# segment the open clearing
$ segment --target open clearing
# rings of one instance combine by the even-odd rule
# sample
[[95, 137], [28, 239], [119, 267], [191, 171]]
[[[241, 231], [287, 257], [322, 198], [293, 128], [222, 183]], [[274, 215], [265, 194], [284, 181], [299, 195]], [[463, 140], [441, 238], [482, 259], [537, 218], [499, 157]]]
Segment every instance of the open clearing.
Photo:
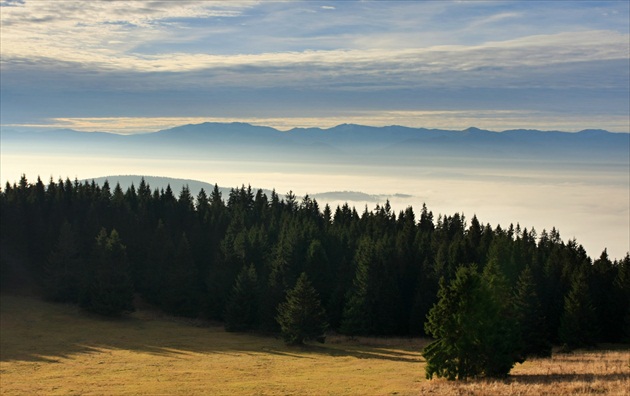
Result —
[[402, 339], [372, 339], [350, 341], [341, 337], [333, 337], [325, 344], [316, 344], [301, 348], [286, 347], [278, 338], [228, 333], [220, 327], [174, 319], [148, 310], [141, 310], [124, 319], [104, 319], [82, 313], [75, 306], [45, 303], [33, 297], [2, 295], [0, 307], [0, 392], [4, 395], [111, 394], [227, 394], [370, 395], [401, 394], [505, 395], [514, 394], [630, 394], [630, 350], [617, 347], [608, 350], [588, 351], [566, 355], [557, 354], [551, 359], [532, 360], [515, 367], [510, 378], [504, 381], [472, 381], [461, 383], [424, 379], [424, 361], [419, 353], [427, 341]]

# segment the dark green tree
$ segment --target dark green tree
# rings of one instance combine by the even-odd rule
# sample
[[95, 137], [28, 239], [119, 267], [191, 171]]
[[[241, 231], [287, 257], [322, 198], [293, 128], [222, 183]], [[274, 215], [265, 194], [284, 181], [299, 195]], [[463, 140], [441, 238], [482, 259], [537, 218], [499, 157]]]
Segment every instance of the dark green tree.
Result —
[[42, 288], [46, 297], [52, 301], [77, 303], [79, 294], [79, 281], [81, 278], [80, 272], [84, 270], [83, 259], [80, 253], [76, 235], [71, 226], [68, 222], [64, 222], [61, 227], [57, 244], [50, 254], [47, 262], [43, 269], [42, 278]]
[[164, 310], [175, 315], [190, 317], [195, 317], [199, 312], [199, 299], [200, 293], [197, 286], [197, 272], [186, 234], [182, 234], [176, 250], [172, 260], [167, 261], [162, 284], [163, 288], [160, 300]]
[[424, 349], [423, 354], [427, 361], [426, 375], [430, 380], [434, 375], [452, 380], [472, 378], [480, 376], [503, 377], [507, 375], [516, 361], [518, 349], [514, 344], [515, 333], [514, 324], [506, 315], [507, 305], [501, 298], [506, 294], [501, 285], [504, 281], [494, 272], [488, 272], [480, 276], [475, 266], [470, 267], [460, 266], [449, 285], [441, 278], [438, 295], [439, 299], [429, 313], [425, 331], [438, 339]]
[[531, 356], [546, 357], [551, 356], [552, 348], [543, 311], [537, 291], [532, 272], [528, 265], [522, 272], [519, 277], [514, 294], [514, 308], [519, 326], [519, 330], [522, 348], [521, 352], [524, 357]]
[[399, 332], [398, 326], [404, 326], [406, 330], [409, 326], [403, 324], [401, 311], [400, 296], [397, 281], [393, 275], [394, 267], [390, 260], [394, 256], [387, 239], [374, 240], [370, 238], [363, 238], [359, 244], [355, 258], [356, 266], [355, 276], [352, 287], [348, 293], [341, 326], [341, 332], [351, 335], [374, 334], [390, 335]]
[[519, 329], [518, 317], [515, 313], [509, 282], [503, 271], [496, 265], [489, 263], [484, 269], [482, 276], [481, 291], [484, 295], [480, 300], [480, 312], [483, 312], [479, 319], [487, 324], [481, 324], [481, 335], [480, 342], [482, 349], [481, 359], [483, 366], [483, 375], [490, 377], [506, 377], [517, 362], [521, 363], [526, 359], [522, 352], [522, 344]]
[[592, 345], [595, 343], [596, 331], [596, 313], [591, 298], [588, 285], [584, 272], [577, 272], [574, 277], [571, 288], [564, 300], [564, 311], [560, 321], [559, 336], [561, 342], [570, 349]]
[[282, 303], [278, 306], [278, 314], [276, 318], [281, 328], [282, 335], [286, 343], [292, 345], [300, 345], [307, 341], [315, 339], [323, 339], [324, 334], [328, 326], [325, 312], [321, 305], [317, 291], [313, 287], [308, 279], [306, 274], [302, 273], [299, 277], [294, 288], [287, 293], [286, 301]]
[[226, 305], [226, 311], [224, 315], [225, 321], [225, 327], [227, 331], [242, 331], [253, 330], [258, 326], [259, 304], [259, 298], [257, 274], [254, 265], [243, 267], [236, 279], [229, 299]]
[[123, 313], [133, 311], [133, 285], [130, 276], [126, 248], [122, 243], [116, 230], [112, 230], [109, 237], [104, 228], [97, 236], [92, 255], [91, 266], [83, 282], [79, 301], [82, 308], [95, 313], [108, 316], [119, 316]]

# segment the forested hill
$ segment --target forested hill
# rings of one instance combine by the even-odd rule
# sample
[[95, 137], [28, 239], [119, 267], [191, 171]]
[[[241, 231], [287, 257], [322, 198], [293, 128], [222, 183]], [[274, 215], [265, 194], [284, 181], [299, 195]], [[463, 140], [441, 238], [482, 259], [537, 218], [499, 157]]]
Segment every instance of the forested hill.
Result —
[[85, 309], [113, 316], [133, 309], [133, 295], [138, 295], [171, 314], [225, 320], [229, 329], [277, 331], [276, 310], [301, 273], [306, 273], [317, 291], [332, 329], [346, 334], [421, 335], [427, 313], [437, 300], [439, 279], [450, 280], [461, 265], [483, 271], [491, 266], [510, 288], [509, 296], [520, 309], [519, 324], [530, 336], [531, 348], [543, 348], [548, 341], [576, 344], [628, 340], [630, 325], [630, 256], [612, 262], [605, 251], [593, 261], [575, 240], [562, 241], [556, 229], [538, 232], [511, 225], [493, 228], [475, 217], [466, 220], [460, 213], [436, 216], [426, 207], [394, 213], [388, 204], [360, 213], [347, 205], [338, 208], [322, 207], [308, 196], [298, 201], [291, 193], [283, 197], [245, 188], [232, 189], [225, 198], [217, 188], [193, 197], [185, 186], [180, 192], [153, 190], [145, 181], [124, 191], [105, 183], [61, 181], [45, 184], [39, 180], [30, 184], [25, 177], [17, 184], [6, 186], [0, 195], [2, 270], [2, 288], [10, 287], [17, 265], [24, 264], [50, 300], [78, 303]]
[[[165, 177], [134, 175], [112, 175], [89, 179], [88, 182], [94, 181], [101, 186], [106, 180], [112, 186], [119, 184], [121, 188], [125, 191], [133, 185], [138, 186], [144, 178], [145, 183], [150, 185], [152, 189], [165, 190], [170, 187], [172, 191], [179, 192], [185, 185], [190, 191], [190, 193], [196, 196], [201, 190], [210, 191], [214, 190], [214, 185], [204, 182], [196, 180]], [[369, 194], [361, 192], [343, 190], [345, 191], [332, 191], [309, 194], [311, 198], [326, 202], [327, 201], [370, 202], [383, 202], [389, 198], [411, 198], [411, 195], [399, 193], [391, 194]], [[228, 196], [230, 192], [230, 188], [218, 186], [220, 193], [224, 196]], [[268, 196], [272, 194], [272, 190], [262, 188], [262, 192]], [[79, 180], [82, 184], [86, 180]]]

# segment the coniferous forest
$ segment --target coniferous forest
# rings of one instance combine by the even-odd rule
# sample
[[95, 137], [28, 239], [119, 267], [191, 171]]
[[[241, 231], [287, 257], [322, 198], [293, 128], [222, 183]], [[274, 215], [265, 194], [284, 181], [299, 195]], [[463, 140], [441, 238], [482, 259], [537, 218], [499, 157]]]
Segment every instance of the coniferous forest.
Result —
[[[467, 335], [504, 335], [488, 343], [499, 349], [502, 341], [519, 345], [517, 361], [531, 355], [549, 355], [551, 343], [576, 347], [605, 342], [627, 342], [630, 337], [630, 256], [611, 261], [605, 250], [593, 260], [575, 240], [563, 241], [556, 229], [538, 232], [511, 225], [494, 227], [459, 213], [435, 216], [426, 206], [394, 213], [388, 204], [360, 211], [348, 206], [322, 208], [314, 199], [254, 191], [249, 187], [234, 188], [223, 198], [218, 188], [192, 196], [187, 186], [177, 193], [169, 188], [154, 191], [145, 181], [124, 191], [118, 186], [66, 180], [30, 183], [24, 176], [17, 184], [7, 184], [0, 194], [1, 235], [3, 288], [16, 281], [18, 272], [29, 273], [47, 300], [74, 303], [89, 311], [115, 316], [134, 310], [134, 298], [140, 298], [173, 315], [223, 321], [227, 330], [273, 333], [294, 325], [291, 317], [292, 301], [308, 307], [320, 320], [293, 342], [314, 339], [327, 330], [349, 335], [408, 336], [434, 336], [445, 340], [454, 311], [468, 300], [466, 313], [457, 317], [465, 322]], [[496, 319], [478, 326], [474, 315], [492, 315]], [[439, 362], [441, 352], [434, 347], [432, 353]], [[513, 328], [494, 334], [492, 328]], [[489, 375], [502, 368], [486, 368]], [[479, 356], [497, 351], [477, 351]]]

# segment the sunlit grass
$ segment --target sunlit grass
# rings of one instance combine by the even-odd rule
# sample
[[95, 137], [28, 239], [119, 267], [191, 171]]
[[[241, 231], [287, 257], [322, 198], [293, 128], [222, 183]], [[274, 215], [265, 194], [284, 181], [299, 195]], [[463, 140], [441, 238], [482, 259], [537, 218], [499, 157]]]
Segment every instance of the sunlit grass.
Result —
[[288, 348], [278, 338], [228, 333], [218, 326], [203, 327], [142, 311], [122, 320], [105, 320], [80, 313], [73, 306], [50, 304], [26, 297], [3, 296], [1, 316], [1, 394], [283, 394], [413, 394], [418, 381], [423, 380], [423, 365], [419, 350], [411, 345], [377, 347], [348, 343], [317, 344], [301, 348]]
[[616, 346], [612, 350], [580, 351], [570, 354], [556, 354], [550, 359], [533, 359], [515, 367], [512, 371], [510, 377], [504, 380], [478, 380], [463, 382], [450, 382], [442, 380], [435, 380], [421, 384], [419, 394], [462, 395], [480, 396], [491, 395], [501, 396], [506, 395], [592, 395], [596, 394], [617, 395], [630, 395], [630, 350]]
[[350, 339], [340, 336], [329, 337], [326, 344], [313, 344], [303, 348], [286, 347], [279, 339], [246, 334], [227, 333], [218, 325], [174, 319], [149, 310], [140, 310], [127, 319], [107, 320], [80, 312], [74, 306], [46, 303], [31, 297], [3, 295], [1, 299], [0, 324], [0, 393], [4, 395], [107, 394], [151, 395], [156, 394], [218, 394], [375, 395], [396, 394], [405, 395], [438, 394], [455, 395], [630, 394], [630, 352], [626, 349], [583, 351], [572, 354], [556, 354], [553, 358], [531, 360], [515, 367], [509, 379], [503, 381], [479, 380], [461, 383], [424, 379], [424, 362], [420, 353], [427, 340], [416, 339]]

